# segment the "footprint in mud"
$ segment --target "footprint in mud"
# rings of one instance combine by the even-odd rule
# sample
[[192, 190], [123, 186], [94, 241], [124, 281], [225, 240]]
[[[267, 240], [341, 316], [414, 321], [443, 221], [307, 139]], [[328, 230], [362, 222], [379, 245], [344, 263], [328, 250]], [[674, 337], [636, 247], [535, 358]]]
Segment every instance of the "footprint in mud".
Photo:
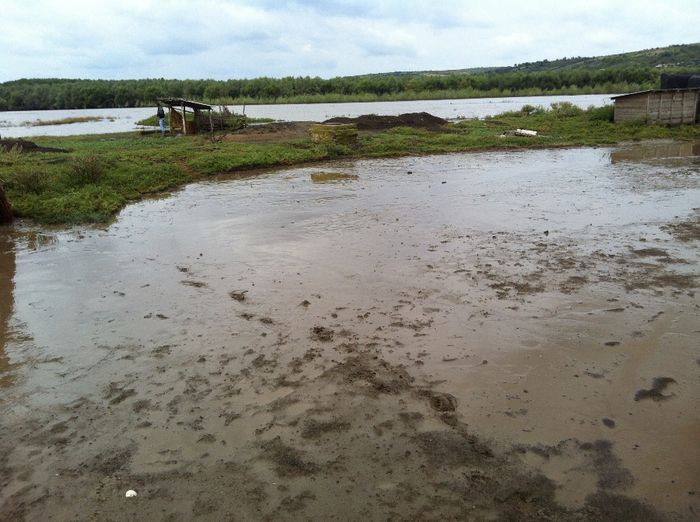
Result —
[[334, 330], [320, 326], [316, 326], [312, 328], [312, 338], [313, 338], [319, 341], [325, 342], [329, 342], [333, 340], [334, 334]]
[[118, 404], [122, 402], [128, 398], [133, 396], [137, 394], [134, 388], [129, 388], [127, 389], [115, 382], [111, 382], [106, 388], [104, 394], [104, 398], [108, 400], [110, 405], [114, 405]]
[[207, 284], [203, 282], [194, 280], [183, 280], [179, 282], [186, 286], [190, 286], [196, 288], [202, 288], [207, 287]]
[[664, 395], [663, 393], [669, 385], [676, 382], [673, 378], [667, 377], [656, 377], [653, 381], [651, 389], [641, 389], [636, 392], [634, 400], [638, 401], [646, 399], [650, 399], [656, 402], [669, 400], [671, 398], [675, 396], [675, 394]]

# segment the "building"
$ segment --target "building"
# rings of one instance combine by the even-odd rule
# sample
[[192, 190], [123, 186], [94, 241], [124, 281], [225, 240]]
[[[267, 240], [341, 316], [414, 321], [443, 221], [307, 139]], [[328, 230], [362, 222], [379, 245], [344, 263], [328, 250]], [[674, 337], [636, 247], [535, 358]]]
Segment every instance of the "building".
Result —
[[614, 122], [638, 122], [655, 123], [668, 125], [695, 124], [700, 122], [700, 86], [691, 88], [659, 89], [636, 92], [612, 97], [614, 104]]

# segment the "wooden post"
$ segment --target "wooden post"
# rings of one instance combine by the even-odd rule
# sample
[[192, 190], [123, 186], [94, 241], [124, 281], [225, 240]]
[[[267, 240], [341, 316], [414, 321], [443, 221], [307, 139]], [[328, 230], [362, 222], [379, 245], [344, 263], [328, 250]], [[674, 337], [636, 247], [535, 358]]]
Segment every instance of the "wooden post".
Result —
[[0, 184], [0, 225], [10, 224], [13, 220], [13, 216], [11, 207], [4, 192], [4, 188]]
[[210, 133], [212, 137], [214, 132], [212, 116], [212, 111], [210, 108], [209, 113], [210, 132]]
[[185, 107], [186, 106], [182, 105], [182, 114], [183, 134], [187, 136], [186, 114], [185, 111]]

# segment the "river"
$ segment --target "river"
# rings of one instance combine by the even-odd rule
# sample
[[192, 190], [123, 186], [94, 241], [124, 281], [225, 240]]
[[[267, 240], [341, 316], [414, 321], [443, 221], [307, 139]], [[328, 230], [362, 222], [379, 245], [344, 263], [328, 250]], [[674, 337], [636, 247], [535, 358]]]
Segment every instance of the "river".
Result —
[[[469, 118], [480, 118], [518, 109], [525, 105], [549, 107], [552, 103], [566, 101], [583, 108], [611, 104], [611, 95], [579, 95], [575, 96], [546, 96], [403, 101], [387, 102], [252, 105], [246, 106], [245, 113], [252, 118], [270, 118], [283, 121], [321, 121], [334, 117], [343, 116], [354, 117], [367, 114], [392, 115], [415, 112], [426, 112], [446, 119]], [[139, 129], [137, 122], [155, 114], [155, 107], [140, 107], [142, 108], [53, 110], [0, 112], [0, 137], [57, 136], [127, 132]], [[87, 117], [102, 118], [97, 121], [57, 125], [32, 126], [37, 122], [54, 121], [73, 117]], [[231, 110], [242, 112], [242, 106], [228, 106]]]

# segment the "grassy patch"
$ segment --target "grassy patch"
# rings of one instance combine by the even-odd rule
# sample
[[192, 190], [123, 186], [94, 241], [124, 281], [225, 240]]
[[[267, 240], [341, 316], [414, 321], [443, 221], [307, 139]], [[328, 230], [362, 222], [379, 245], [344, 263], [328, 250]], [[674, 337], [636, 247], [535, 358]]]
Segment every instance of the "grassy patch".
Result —
[[63, 119], [53, 120], [43, 120], [31, 122], [30, 123], [31, 126], [41, 126], [60, 125], [78, 123], [90, 122], [101, 121], [105, 119], [104, 117], [68, 117]]
[[[182, 185], [211, 175], [263, 167], [284, 166], [343, 157], [379, 157], [481, 150], [606, 145], [627, 141], [664, 138], [683, 139], [700, 139], [700, 126], [669, 127], [637, 124], [612, 124], [610, 108], [583, 109], [560, 103], [550, 110], [534, 107], [479, 120], [465, 120], [436, 131], [408, 128], [397, 128], [361, 137], [356, 147], [313, 144], [309, 139], [263, 143], [213, 142], [205, 135], [163, 139], [159, 136], [140, 136], [135, 133], [108, 135], [36, 138], [38, 145], [68, 149], [68, 153], [21, 154], [16, 151], [5, 151], [0, 154], [0, 177], [17, 216], [31, 218], [42, 223], [78, 223], [107, 221], [127, 203], [138, 200], [149, 194], [170, 190]], [[522, 137], [511, 134], [517, 128], [537, 130], [538, 137]]]

